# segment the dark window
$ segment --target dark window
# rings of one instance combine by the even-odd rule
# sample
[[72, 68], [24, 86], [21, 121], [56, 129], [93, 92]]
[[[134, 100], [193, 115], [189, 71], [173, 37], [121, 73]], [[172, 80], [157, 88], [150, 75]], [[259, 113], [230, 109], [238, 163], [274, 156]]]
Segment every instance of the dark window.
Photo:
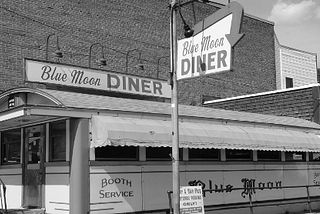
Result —
[[252, 151], [248, 150], [234, 150], [226, 149], [226, 160], [252, 160]]
[[258, 161], [260, 160], [265, 161], [280, 161], [281, 159], [281, 152], [277, 151], [257, 151]]
[[25, 141], [25, 149], [27, 149], [26, 154], [26, 161], [30, 164], [40, 163], [45, 160], [44, 159], [43, 151], [44, 149], [46, 132], [45, 131], [45, 125], [39, 125], [37, 126], [29, 127], [24, 130], [26, 143]]
[[309, 153], [309, 161], [320, 161], [320, 153]]
[[[146, 159], [149, 160], [171, 160], [170, 154], [171, 155], [172, 153], [172, 148], [170, 147], [147, 147], [146, 150]], [[179, 149], [179, 159], [182, 160], [183, 152], [183, 150], [181, 149]]]
[[5, 131], [1, 133], [1, 144], [2, 158], [1, 163], [4, 164], [20, 164], [21, 156], [21, 130], [19, 129], [14, 129], [16, 130]]
[[119, 146], [103, 146], [105, 147], [101, 147], [95, 148], [95, 160], [99, 161], [108, 160], [114, 160], [119, 161], [124, 160], [137, 160], [139, 159], [138, 152], [139, 147]]
[[50, 124], [49, 138], [50, 140], [49, 144], [50, 146], [50, 161], [65, 161], [66, 159], [66, 121], [60, 121], [51, 123]]
[[220, 150], [218, 149], [190, 149], [188, 150], [189, 154], [189, 160], [219, 160], [220, 154]]
[[306, 153], [302, 152], [286, 152], [285, 155], [285, 160], [288, 161], [305, 161], [306, 159]]
[[286, 77], [286, 88], [293, 88], [293, 78]]

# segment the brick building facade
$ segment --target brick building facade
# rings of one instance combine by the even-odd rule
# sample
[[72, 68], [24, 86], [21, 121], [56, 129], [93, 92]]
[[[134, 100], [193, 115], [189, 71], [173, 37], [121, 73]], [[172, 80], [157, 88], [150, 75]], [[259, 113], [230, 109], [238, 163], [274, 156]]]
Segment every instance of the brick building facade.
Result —
[[[24, 82], [24, 71], [23, 58], [46, 60], [46, 50], [48, 46], [48, 61], [56, 62], [57, 60], [50, 54], [57, 49], [56, 36], [51, 36], [46, 46], [47, 37], [53, 33], [58, 36], [60, 48], [63, 54], [63, 58], [59, 59], [59, 63], [88, 67], [89, 55], [89, 47], [96, 42], [103, 44], [103, 52], [107, 61], [107, 67], [97, 66], [94, 62], [101, 57], [101, 47], [97, 46], [92, 48], [92, 67], [103, 70], [134, 74], [143, 76], [156, 78], [158, 72], [160, 79], [167, 79], [167, 74], [170, 70], [169, 18], [170, 14], [168, 1], [161, 0], [117, 1], [106, 1], [100, 0], [90, 1], [78, 0], [64, 1], [60, 0], [48, 1], [30, 0], [32, 1], [2, 0], [0, 8], [1, 23], [0, 40], [0, 92], [15, 87], [23, 85], [33, 87], [33, 84]], [[245, 14], [241, 32], [245, 35], [235, 48], [234, 63], [234, 71], [222, 74], [188, 80], [181, 81], [179, 85], [179, 102], [186, 104], [199, 104], [202, 98], [208, 99], [213, 98], [222, 98], [269, 91], [276, 89], [274, 31], [274, 23]], [[181, 11], [187, 23], [191, 26], [197, 23], [223, 6], [219, 4], [195, 2], [182, 7]], [[178, 39], [182, 38], [183, 30], [183, 23], [178, 15], [177, 17]], [[141, 54], [141, 61], [144, 65], [144, 71], [135, 66], [139, 61], [138, 52], [129, 52], [134, 49], [138, 49]]]
[[318, 123], [320, 125], [319, 110], [319, 105], [320, 93], [319, 84], [314, 84], [305, 86], [287, 89], [280, 90], [261, 93], [224, 99], [208, 101], [204, 103], [204, 106], [214, 108], [248, 112], [265, 114], [281, 116], [286, 116], [300, 118]]

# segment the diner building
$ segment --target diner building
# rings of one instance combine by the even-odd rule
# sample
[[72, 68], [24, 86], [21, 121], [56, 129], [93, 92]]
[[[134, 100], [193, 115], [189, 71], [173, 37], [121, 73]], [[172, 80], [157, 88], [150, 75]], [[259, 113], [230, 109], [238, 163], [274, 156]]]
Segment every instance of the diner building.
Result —
[[[26, 59], [25, 64], [27, 80], [47, 84], [57, 84], [57, 78], [44, 78], [50, 66], [57, 74], [64, 70], [66, 76], [59, 76], [67, 81], [59, 81], [60, 90], [23, 87], [12, 88], [0, 94], [0, 114], [1, 156], [0, 177], [6, 186], [6, 202], [9, 209], [20, 207], [41, 209], [48, 213], [169, 213], [170, 205], [168, 194], [172, 189], [172, 164], [171, 147], [172, 130], [171, 115], [172, 107], [170, 103], [93, 94], [86, 92], [96, 88], [100, 79], [101, 85], [108, 84], [103, 79], [111, 78], [105, 91], [119, 90], [116, 85], [127, 90], [114, 92], [120, 94], [130, 94], [139, 93], [143, 96], [167, 97], [169, 86], [166, 81], [108, 72], [69, 65], [30, 60]], [[179, 105], [179, 122], [180, 170], [181, 186], [201, 185], [204, 191], [204, 201], [206, 213], [221, 211], [232, 214], [236, 208], [238, 213], [248, 213], [250, 200], [255, 205], [254, 210], [260, 213], [276, 213], [319, 208], [315, 201], [319, 196], [320, 170], [318, 163], [320, 148], [320, 125], [309, 121], [290, 117], [266, 115], [184, 105]], [[85, 84], [73, 91], [63, 89], [73, 87], [70, 76], [75, 71], [82, 71], [82, 83], [93, 83], [89, 86]], [[118, 84], [117, 79], [126, 84]], [[306, 198], [310, 199], [306, 207]]]

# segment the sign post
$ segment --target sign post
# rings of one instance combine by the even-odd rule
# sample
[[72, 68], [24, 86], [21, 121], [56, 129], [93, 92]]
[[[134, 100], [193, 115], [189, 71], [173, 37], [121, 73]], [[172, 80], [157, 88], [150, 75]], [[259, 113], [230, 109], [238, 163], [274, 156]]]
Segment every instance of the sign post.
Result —
[[173, 214], [180, 214], [180, 197], [179, 190], [180, 186], [179, 163], [179, 134], [178, 101], [178, 80], [196, 77], [204, 75], [226, 71], [230, 71], [232, 66], [232, 54], [233, 46], [241, 39], [243, 35], [239, 33], [243, 15], [243, 8], [239, 3], [235, 2], [230, 3], [194, 26], [194, 36], [177, 41], [176, 26], [176, 10], [177, 0], [171, 0], [170, 27], [171, 73], [171, 103], [172, 111], [171, 115], [172, 119], [172, 163], [173, 185]]

